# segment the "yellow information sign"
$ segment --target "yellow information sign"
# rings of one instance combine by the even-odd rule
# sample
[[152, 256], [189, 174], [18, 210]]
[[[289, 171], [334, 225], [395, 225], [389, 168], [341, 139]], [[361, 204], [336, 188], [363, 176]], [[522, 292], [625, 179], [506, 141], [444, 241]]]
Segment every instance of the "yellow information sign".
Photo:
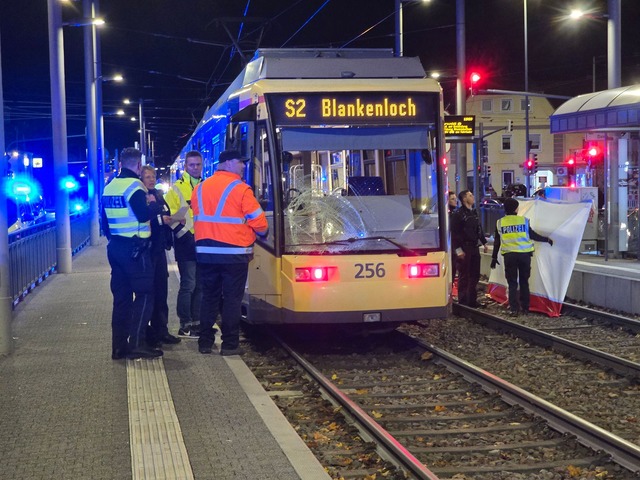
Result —
[[444, 133], [445, 137], [473, 137], [475, 134], [475, 115], [452, 115], [450, 116], [445, 116], [444, 123]]

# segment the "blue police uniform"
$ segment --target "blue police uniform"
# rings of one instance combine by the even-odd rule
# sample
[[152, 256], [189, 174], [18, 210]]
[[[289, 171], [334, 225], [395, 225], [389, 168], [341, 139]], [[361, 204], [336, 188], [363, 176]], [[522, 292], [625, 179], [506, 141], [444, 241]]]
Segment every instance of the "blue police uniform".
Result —
[[147, 205], [146, 195], [147, 191], [135, 172], [123, 167], [121, 173], [105, 187], [102, 199], [102, 223], [104, 232], [109, 241], [107, 248], [108, 259], [112, 269], [110, 286], [113, 296], [112, 331], [112, 359], [150, 357], [160, 356], [162, 351], [150, 349], [146, 343], [146, 330], [151, 317], [153, 306], [153, 276], [154, 272], [150, 250], [150, 239], [151, 233], [150, 218], [160, 213], [159, 207], [154, 203]]

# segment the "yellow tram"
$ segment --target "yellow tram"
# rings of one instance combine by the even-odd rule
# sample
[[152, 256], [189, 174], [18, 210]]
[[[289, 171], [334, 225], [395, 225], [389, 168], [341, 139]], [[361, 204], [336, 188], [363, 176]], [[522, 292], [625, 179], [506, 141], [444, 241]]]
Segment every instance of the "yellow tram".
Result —
[[442, 98], [440, 84], [426, 76], [418, 58], [393, 57], [391, 51], [375, 49], [304, 50], [300, 49], [260, 49], [220, 99], [209, 109], [172, 168], [179, 173], [186, 151], [197, 149], [203, 153], [205, 176], [213, 173], [219, 152], [234, 147], [251, 159], [245, 175], [269, 220], [270, 232], [267, 238], [257, 240], [251, 262], [243, 307], [246, 321], [251, 324], [357, 324], [379, 327], [406, 321], [446, 317], [450, 309], [450, 285], [445, 184], [443, 168]]

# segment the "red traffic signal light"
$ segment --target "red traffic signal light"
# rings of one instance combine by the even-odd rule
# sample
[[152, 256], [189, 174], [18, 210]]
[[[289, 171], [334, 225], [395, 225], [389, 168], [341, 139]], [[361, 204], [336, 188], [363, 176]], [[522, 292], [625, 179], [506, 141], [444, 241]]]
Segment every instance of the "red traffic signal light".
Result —
[[587, 154], [591, 157], [596, 157], [600, 155], [601, 153], [601, 151], [599, 147], [594, 145], [595, 146], [590, 146], [587, 151]]
[[576, 162], [575, 163], [575, 158], [571, 157], [567, 159], [567, 166], [574, 166]]
[[530, 170], [532, 169], [534, 165], [534, 161], [532, 159], [528, 159], [525, 163], [525, 165], [526, 169]]
[[479, 73], [475, 72], [473, 72], [472, 74], [471, 72], [470, 79], [471, 85], [473, 86], [481, 79], [481, 75]]

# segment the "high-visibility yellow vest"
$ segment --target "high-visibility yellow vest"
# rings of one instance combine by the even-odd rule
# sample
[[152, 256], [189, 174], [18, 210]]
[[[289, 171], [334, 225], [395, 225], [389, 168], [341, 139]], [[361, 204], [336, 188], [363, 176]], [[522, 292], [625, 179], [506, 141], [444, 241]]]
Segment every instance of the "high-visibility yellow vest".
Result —
[[503, 254], [516, 252], [525, 253], [534, 251], [534, 246], [532, 241], [529, 236], [529, 220], [524, 217], [516, 215], [507, 215], [497, 221], [497, 229], [500, 235], [500, 252]]
[[134, 213], [130, 205], [129, 201], [132, 195], [138, 190], [147, 191], [143, 183], [137, 178], [126, 177], [122, 178], [115, 178], [105, 187], [102, 199], [104, 209], [108, 222], [109, 230], [111, 234], [131, 238], [135, 236], [142, 238], [149, 238], [151, 235], [151, 230], [150, 221], [140, 223]]
[[[183, 172], [182, 177], [174, 183], [170, 190], [165, 194], [164, 198], [169, 207], [170, 211], [174, 213], [178, 212], [181, 208], [190, 206], [191, 197], [194, 189], [201, 181], [201, 179], [190, 176], [187, 172]], [[173, 222], [170, 226], [176, 237], [180, 238], [188, 232], [194, 233], [193, 222], [193, 214], [190, 207], [185, 216], [185, 223], [178, 221]]]

